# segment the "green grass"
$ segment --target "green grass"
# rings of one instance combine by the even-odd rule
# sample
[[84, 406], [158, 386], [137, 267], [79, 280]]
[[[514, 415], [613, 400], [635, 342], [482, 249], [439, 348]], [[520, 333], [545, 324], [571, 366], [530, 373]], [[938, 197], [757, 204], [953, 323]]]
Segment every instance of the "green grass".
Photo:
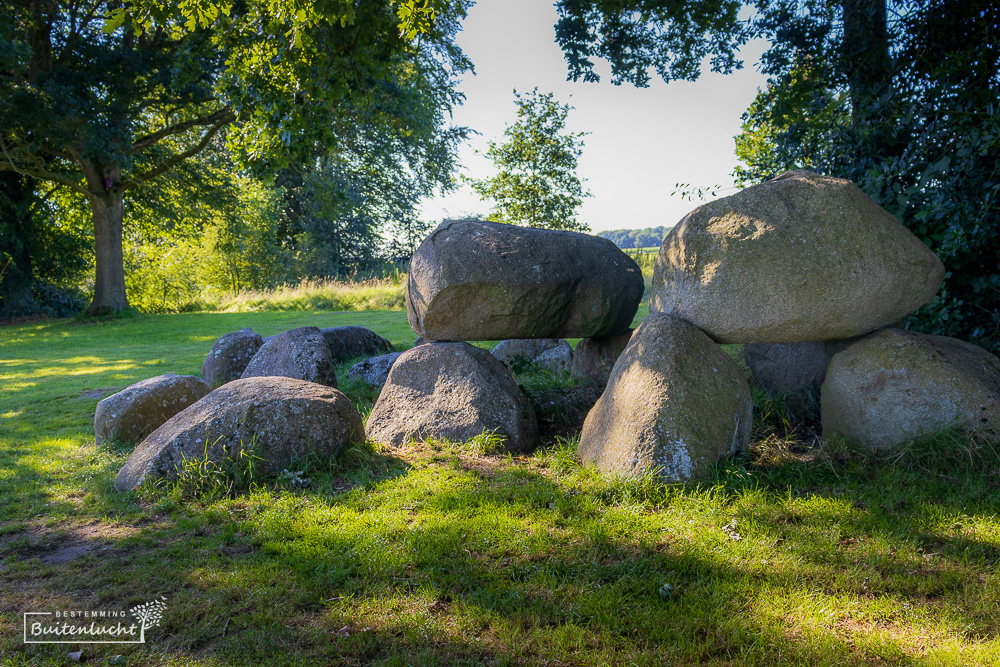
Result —
[[[487, 438], [468, 443], [440, 442], [397, 450], [363, 443], [306, 471], [303, 479], [254, 480], [243, 493], [233, 489], [192, 499], [189, 485], [116, 494], [110, 485], [130, 450], [95, 445], [91, 423], [97, 396], [163, 372], [196, 373], [216, 336], [248, 325], [266, 336], [294, 326], [366, 325], [403, 348], [414, 342], [403, 312], [344, 313], [283, 312], [149, 316], [99, 323], [44, 322], [0, 329], [0, 661], [15, 665], [65, 665], [71, 645], [22, 645], [21, 613], [59, 609], [117, 609], [165, 596], [168, 609], [143, 646], [83, 645], [88, 665], [124, 653], [130, 665], [448, 665], [513, 664], [628, 665], [1000, 665], [1000, 462], [993, 447], [944, 432], [891, 455], [866, 455], [841, 442], [819, 442], [804, 414], [758, 392], [753, 451], [719, 466], [711, 481], [668, 488], [650, 479], [622, 483], [578, 464], [572, 439], [551, 439], [544, 450], [522, 457], [494, 454]], [[520, 379], [537, 401], [575, 388], [571, 381], [528, 371]], [[338, 376], [364, 414], [376, 396], [344, 378], [346, 363]]]
[[406, 274], [398, 271], [386, 277], [342, 280], [304, 280], [294, 285], [285, 285], [265, 290], [245, 290], [235, 294], [208, 292], [180, 306], [180, 310], [188, 312], [227, 312], [298, 311], [361, 311], [401, 309], [405, 307], [405, 290]]

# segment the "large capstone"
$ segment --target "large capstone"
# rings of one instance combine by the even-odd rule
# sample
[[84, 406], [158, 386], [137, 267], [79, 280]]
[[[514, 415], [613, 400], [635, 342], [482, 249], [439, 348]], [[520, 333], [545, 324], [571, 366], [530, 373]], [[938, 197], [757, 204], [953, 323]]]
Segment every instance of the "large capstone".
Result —
[[887, 449], [941, 429], [952, 428], [978, 432], [989, 439], [1000, 442], [1000, 360], [989, 352], [972, 344], [952, 338], [896, 329], [885, 329], [857, 341], [832, 358], [820, 393], [823, 436], [841, 435], [861, 444], [880, 449]]
[[498, 435], [507, 451], [522, 452], [532, 449], [538, 442], [537, 420], [530, 402], [505, 367], [488, 351], [461, 342], [425, 344], [402, 353], [390, 370], [388, 378], [367, 422], [367, 432], [372, 440], [396, 446], [429, 439], [465, 441], [487, 432]]
[[264, 477], [301, 465], [308, 458], [321, 462], [337, 455], [347, 443], [365, 441], [362, 417], [343, 393], [331, 387], [284, 377], [256, 377], [237, 380], [222, 386], [176, 415], [157, 429], [138, 445], [116, 478], [115, 485], [118, 490], [132, 490], [147, 480], [162, 478], [175, 479], [184, 460], [205, 459], [222, 467], [240, 459], [240, 452], [253, 453], [255, 474]]
[[639, 266], [607, 239], [574, 232], [536, 229], [483, 221], [444, 221], [424, 240], [411, 258], [407, 292], [407, 306], [410, 325], [418, 335], [435, 340], [498, 340], [514, 338], [542, 338], [610, 336], [627, 330], [638, 308], [645, 287]]
[[242, 374], [251, 360], [263, 344], [263, 338], [249, 328], [245, 328], [239, 331], [223, 335], [213, 345], [202, 366], [201, 377], [213, 388], [239, 378]]
[[669, 315], [652, 314], [639, 325], [614, 367], [605, 391], [586, 418], [578, 450], [584, 462], [593, 463], [606, 472], [623, 477], [638, 477], [650, 471], [671, 484], [705, 476], [722, 459], [748, 446], [751, 431], [752, 405], [749, 387], [738, 366], [719, 346], [693, 325]]
[[387, 339], [364, 327], [354, 325], [320, 329], [330, 349], [331, 357], [335, 363], [358, 357], [379, 355], [393, 351], [393, 346]]
[[669, 313], [691, 322], [722, 343], [785, 343], [850, 338], [894, 323], [929, 302], [938, 291], [945, 271], [939, 259], [914, 235], [851, 182], [800, 170], [787, 172], [770, 181], [700, 207], [688, 214], [664, 239], [655, 266], [651, 292], [651, 311]]
[[326, 339], [318, 327], [306, 326], [283, 332], [266, 340], [243, 372], [241, 378], [280, 376], [303, 380], [333, 387], [337, 386], [335, 368]]
[[97, 445], [107, 440], [125, 443], [135, 443], [140, 441], [176, 414], [208, 394], [211, 388], [206, 382], [196, 376], [165, 374], [138, 382], [121, 391], [98, 402], [95, 413], [94, 426]]

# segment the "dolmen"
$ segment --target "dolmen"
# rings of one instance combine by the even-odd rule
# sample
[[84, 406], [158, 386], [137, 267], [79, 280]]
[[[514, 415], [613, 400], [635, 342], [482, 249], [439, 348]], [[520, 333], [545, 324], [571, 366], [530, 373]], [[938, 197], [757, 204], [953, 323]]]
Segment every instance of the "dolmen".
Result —
[[[564, 337], [613, 337], [628, 332], [644, 292], [641, 268], [608, 239], [575, 232], [545, 230], [474, 220], [444, 221], [423, 241], [411, 258], [407, 290], [408, 319], [421, 344], [402, 354], [394, 363], [368, 421], [369, 438], [394, 446], [435, 439], [466, 440], [486, 432], [496, 435], [507, 452], [526, 452], [538, 444], [538, 427], [534, 409], [504, 363], [516, 366], [516, 359], [525, 359], [556, 372], [569, 372], [573, 353]], [[493, 355], [464, 341], [502, 340]]]
[[736, 364], [718, 348], [718, 343], [743, 343], [744, 357], [762, 386], [776, 392], [820, 385], [823, 435], [847, 437], [867, 447], [888, 448], [943, 428], [957, 427], [996, 438], [1000, 429], [1000, 362], [991, 353], [961, 341], [891, 328], [935, 297], [945, 273], [939, 258], [898, 221], [849, 181], [797, 170], [693, 210], [665, 237], [654, 266], [649, 317], [638, 327], [614, 365], [604, 394], [587, 418], [578, 448], [582, 459], [612, 473], [635, 476], [651, 472], [672, 483], [701, 477], [723, 456], [746, 447], [749, 437], [749, 392]]

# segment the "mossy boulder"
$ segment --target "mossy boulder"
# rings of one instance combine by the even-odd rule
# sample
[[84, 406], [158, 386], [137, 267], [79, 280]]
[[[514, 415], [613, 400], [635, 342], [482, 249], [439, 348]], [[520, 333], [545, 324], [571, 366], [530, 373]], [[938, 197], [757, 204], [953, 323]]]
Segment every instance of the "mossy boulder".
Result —
[[249, 328], [245, 328], [239, 331], [226, 334], [218, 339], [213, 345], [202, 366], [201, 377], [213, 388], [234, 380], [240, 378], [249, 363], [263, 344], [263, 338]]
[[268, 338], [253, 357], [240, 377], [245, 378], [279, 376], [308, 381], [337, 388], [337, 382], [334, 364], [327, 341], [320, 329], [312, 326], [292, 329]]
[[408, 319], [415, 333], [427, 339], [451, 341], [610, 336], [627, 330], [638, 308], [645, 287], [639, 266], [607, 239], [575, 232], [537, 229], [483, 221], [444, 221], [423, 241], [411, 258], [407, 290]]
[[887, 449], [947, 427], [975, 431], [992, 440], [1000, 441], [1000, 359], [984, 349], [957, 339], [896, 329], [883, 329], [856, 342], [832, 357], [821, 392], [822, 427], [824, 436], [839, 435], [876, 449]]
[[162, 478], [175, 479], [184, 459], [204, 459], [221, 464], [243, 451], [261, 457], [255, 463], [256, 474], [264, 477], [276, 474], [308, 456], [326, 459], [337, 455], [346, 444], [366, 440], [361, 416], [347, 397], [337, 389], [306, 381], [284, 377], [255, 377], [234, 381], [222, 386], [176, 415], [153, 432], [138, 445], [115, 480], [115, 488], [123, 491], [135, 488], [147, 480]]
[[665, 237], [655, 264], [650, 303], [651, 311], [673, 314], [696, 325], [720, 343], [786, 343], [851, 338], [896, 322], [932, 300], [941, 285], [945, 267], [921, 241], [851, 182], [801, 170], [786, 172], [772, 180], [694, 209]]
[[211, 388], [203, 379], [189, 375], [165, 374], [143, 380], [98, 402], [95, 413], [94, 424], [96, 441], [99, 445], [107, 439], [125, 443], [137, 443], [179, 412], [208, 394]]
[[503, 449], [513, 452], [527, 452], [538, 444], [538, 427], [534, 410], [524, 393], [502, 363], [487, 351], [463, 342], [445, 343], [436, 342], [422, 345], [403, 352], [393, 365], [367, 423], [368, 436], [377, 442], [398, 446], [414, 441], [433, 439], [465, 441], [487, 432], [494, 433], [501, 438]]
[[752, 404], [749, 387], [739, 367], [716, 343], [694, 326], [676, 317], [652, 313], [639, 326], [614, 366], [605, 391], [586, 418], [578, 450], [584, 462], [593, 463], [606, 472], [627, 477], [638, 477], [651, 470], [666, 482], [683, 482], [706, 475], [721, 459], [745, 448], [749, 441], [752, 419]]

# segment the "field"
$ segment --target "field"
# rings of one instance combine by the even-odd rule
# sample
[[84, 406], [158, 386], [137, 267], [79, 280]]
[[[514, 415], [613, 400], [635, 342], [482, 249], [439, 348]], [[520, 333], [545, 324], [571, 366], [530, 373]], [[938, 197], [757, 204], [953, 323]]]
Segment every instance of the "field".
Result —
[[[484, 438], [467, 443], [438, 442], [396, 450], [360, 443], [338, 459], [300, 472], [310, 481], [260, 480], [248, 489], [197, 496], [198, 479], [127, 494], [114, 493], [110, 484], [130, 451], [94, 443], [92, 421], [96, 400], [135, 381], [165, 372], [196, 374], [215, 337], [249, 325], [264, 336], [301, 325], [363, 324], [405, 349], [415, 339], [401, 311], [189, 313], [86, 323], [51, 321], [0, 328], [0, 660], [9, 665], [65, 665], [70, 651], [80, 649], [87, 664], [174, 665], [887, 665], [1000, 665], [1000, 459], [990, 446], [945, 432], [890, 456], [873, 457], [839, 442], [820, 442], [784, 403], [756, 394], [755, 435], [751, 451], [723, 464], [702, 484], [668, 488], [649, 479], [622, 483], [578, 464], [572, 439], [549, 438], [545, 448], [525, 458], [496, 454]], [[22, 644], [22, 613], [33, 611], [121, 609], [165, 597], [166, 611], [143, 645]], [[558, 421], [573, 404], [556, 400], [580, 389], [569, 380], [530, 370], [519, 377], [548, 419]], [[345, 378], [347, 363], [340, 368], [342, 387], [365, 414], [376, 396]]]

